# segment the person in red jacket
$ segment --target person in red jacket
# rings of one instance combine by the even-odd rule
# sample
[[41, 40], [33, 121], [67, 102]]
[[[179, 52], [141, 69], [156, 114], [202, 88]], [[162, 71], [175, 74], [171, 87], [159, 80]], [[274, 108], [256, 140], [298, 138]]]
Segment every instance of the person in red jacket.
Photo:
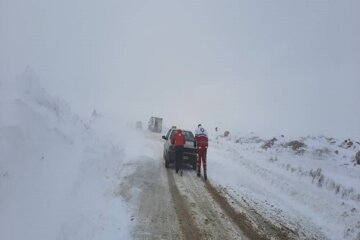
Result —
[[204, 179], [207, 180], [207, 158], [206, 160], [207, 155], [208, 141], [208, 136], [207, 131], [203, 128], [201, 124], [199, 124], [198, 127], [195, 132], [195, 136], [196, 144], [198, 152], [197, 169], [197, 176], [200, 177], [201, 171], [201, 162], [203, 163]]
[[180, 174], [182, 177], [183, 171], [183, 152], [184, 146], [186, 142], [185, 137], [183, 134], [181, 129], [178, 129], [171, 139], [172, 143], [175, 144], [176, 156], [175, 164], [176, 172], [177, 174], [180, 169]]

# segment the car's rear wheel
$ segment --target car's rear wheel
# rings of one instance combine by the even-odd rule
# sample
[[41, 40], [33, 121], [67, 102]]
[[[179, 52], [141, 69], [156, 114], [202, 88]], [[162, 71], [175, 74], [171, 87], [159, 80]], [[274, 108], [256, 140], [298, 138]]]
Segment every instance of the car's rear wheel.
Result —
[[165, 162], [165, 167], [168, 168], [169, 168], [169, 155], [167, 158], [166, 155], [164, 156]]
[[196, 166], [197, 168], [196, 164], [197, 165], [195, 161], [192, 163], [193, 170], [196, 170]]

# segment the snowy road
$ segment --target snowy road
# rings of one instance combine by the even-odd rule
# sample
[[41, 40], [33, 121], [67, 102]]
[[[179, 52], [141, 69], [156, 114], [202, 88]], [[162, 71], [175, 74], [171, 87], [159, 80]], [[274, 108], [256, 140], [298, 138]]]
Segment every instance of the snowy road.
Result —
[[196, 178], [193, 171], [189, 169], [185, 171], [183, 177], [176, 174], [173, 171], [165, 168], [159, 159], [150, 159], [145, 157], [134, 163], [137, 165], [135, 172], [131, 175], [124, 178], [125, 181], [121, 184], [121, 192], [122, 196], [128, 199], [132, 198], [133, 191], [139, 192], [138, 198], [133, 202], [133, 216], [137, 223], [137, 225], [133, 233], [134, 239], [236, 239], [240, 239], [243, 235], [240, 230], [226, 215], [218, 205], [214, 201], [201, 180]]
[[[173, 168], [168, 169], [164, 167], [162, 156], [162, 142], [158, 139], [158, 135], [149, 136], [146, 154], [135, 159], [125, 166], [130, 174], [122, 178], [118, 189], [121, 196], [126, 199], [131, 207], [132, 220], [136, 223], [131, 235], [135, 239], [266, 239], [273, 237], [280, 239], [288, 239], [291, 235], [284, 230], [278, 231], [258, 217], [260, 228], [252, 219], [247, 219], [248, 215], [235, 210], [233, 206], [235, 202], [230, 205], [223, 193], [211, 185], [211, 178], [207, 183], [197, 177], [191, 168], [186, 169], [183, 176], [176, 174]], [[237, 208], [245, 210], [240, 204]]]

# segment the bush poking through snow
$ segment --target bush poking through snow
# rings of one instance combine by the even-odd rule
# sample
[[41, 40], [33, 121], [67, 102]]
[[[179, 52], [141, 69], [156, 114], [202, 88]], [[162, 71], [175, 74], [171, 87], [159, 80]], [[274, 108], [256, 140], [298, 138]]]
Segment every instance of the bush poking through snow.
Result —
[[[321, 168], [317, 168], [319, 169], [313, 170], [311, 169], [309, 174], [313, 179], [312, 178], [313, 183], [317, 178], [318, 182], [318, 186], [320, 186], [321, 188], [324, 177], [322, 173], [322, 169]], [[321, 181], [319, 180], [322, 179]]]
[[336, 143], [336, 140], [335, 139], [330, 137], [331, 138], [326, 138], [327, 142], [332, 145]]
[[265, 142], [261, 147], [266, 150], [269, 148], [270, 148], [274, 145], [277, 140], [276, 138], [272, 138], [272, 139]]
[[350, 139], [346, 139], [348, 140], [345, 140], [338, 146], [342, 148], [347, 149], [353, 146], [354, 145], [352, 140]]
[[279, 159], [275, 156], [276, 157], [272, 157], [268, 160], [271, 162], [277, 162], [278, 160]]
[[297, 152], [295, 153], [298, 154], [303, 154], [305, 151], [304, 147], [305, 149], [306, 145], [304, 143], [296, 140], [292, 141], [291, 141], [285, 144], [285, 147], [291, 147], [293, 151]]
[[358, 164], [360, 164], [360, 151], [358, 151], [355, 158], [356, 158], [357, 165]]
[[[325, 177], [322, 172], [322, 170], [323, 169], [319, 168], [315, 170], [310, 170], [309, 174], [312, 178], [312, 182], [317, 184], [318, 187], [323, 187], [323, 186], [325, 182], [325, 185], [327, 185], [329, 184], [329, 180], [326, 181], [326, 184], [325, 181]], [[337, 194], [339, 193], [341, 188], [340, 184], [338, 184], [333, 181], [331, 181], [330, 186], [327, 188], [334, 189], [335, 189], [335, 193]], [[344, 194], [344, 189], [342, 194], [343, 198], [346, 194]]]
[[314, 154], [315, 156], [320, 158], [327, 155], [330, 155], [332, 152], [329, 148], [325, 147], [320, 149], [315, 149]]

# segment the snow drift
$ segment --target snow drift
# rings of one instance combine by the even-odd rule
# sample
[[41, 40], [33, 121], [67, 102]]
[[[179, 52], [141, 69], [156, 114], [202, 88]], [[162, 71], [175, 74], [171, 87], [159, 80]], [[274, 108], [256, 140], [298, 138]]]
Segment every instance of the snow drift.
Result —
[[120, 138], [115, 142], [106, 136], [104, 129], [98, 130], [101, 121], [99, 116], [93, 116], [91, 120], [85, 121], [72, 112], [68, 104], [60, 99], [50, 96], [39, 84], [35, 75], [29, 68], [14, 81], [0, 81], [0, 239], [128, 239], [130, 224], [124, 219], [129, 219], [125, 203], [113, 194], [117, 186], [117, 177], [128, 153], [124, 149]]

